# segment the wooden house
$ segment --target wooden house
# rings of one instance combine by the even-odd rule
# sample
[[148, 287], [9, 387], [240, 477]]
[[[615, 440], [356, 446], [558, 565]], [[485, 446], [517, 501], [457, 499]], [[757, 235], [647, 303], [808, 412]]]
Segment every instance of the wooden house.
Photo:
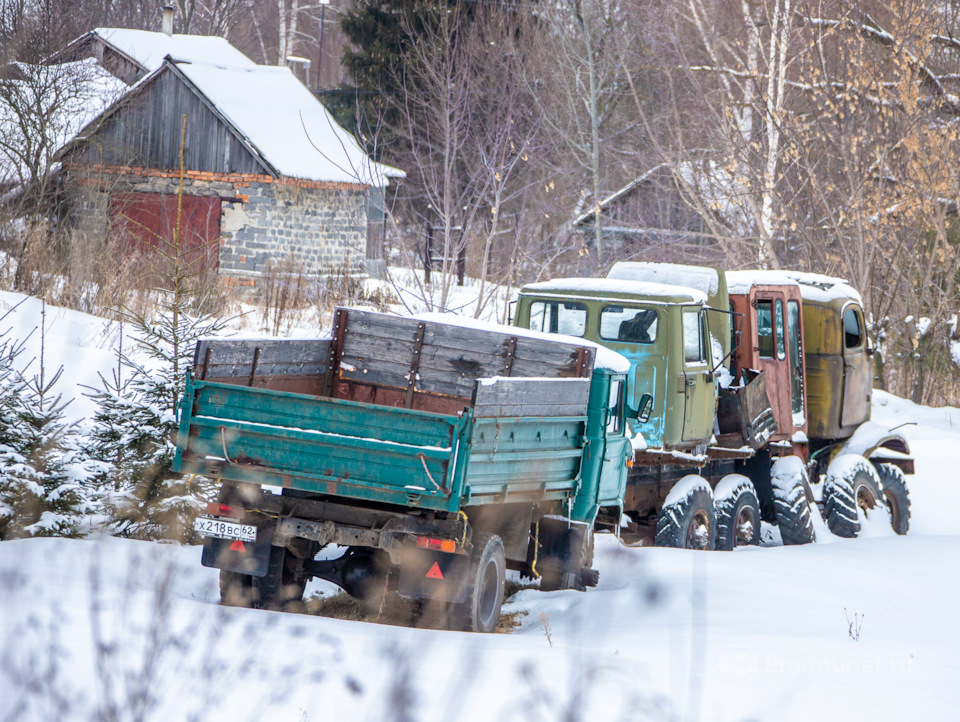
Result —
[[701, 245], [708, 241], [711, 233], [704, 219], [685, 202], [671, 171], [664, 163], [648, 171], [603, 199], [594, 207], [580, 215], [574, 223], [574, 232], [580, 235], [586, 247], [594, 244], [596, 216], [599, 212], [602, 237], [606, 253], [615, 253], [619, 259], [637, 258], [665, 260], [679, 260], [690, 245]]
[[[206, 266], [242, 285], [254, 285], [264, 272], [282, 262], [308, 275], [337, 271], [362, 271], [370, 254], [381, 246], [374, 202], [391, 178], [402, 178], [402, 171], [373, 162], [287, 67], [259, 66], [245, 58], [238, 64], [167, 56], [157, 68], [137, 81], [123, 97], [85, 127], [60, 154], [67, 187], [73, 190], [73, 223], [93, 234], [120, 234], [127, 247], [144, 251], [173, 236], [179, 202], [182, 244]], [[180, 168], [181, 148], [184, 170], [181, 189]], [[88, 42], [102, 41], [102, 32]]]

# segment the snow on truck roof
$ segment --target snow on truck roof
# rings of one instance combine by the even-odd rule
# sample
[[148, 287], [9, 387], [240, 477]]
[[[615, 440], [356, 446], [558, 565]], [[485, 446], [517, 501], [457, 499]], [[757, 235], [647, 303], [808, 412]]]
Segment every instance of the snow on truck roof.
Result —
[[862, 305], [862, 296], [846, 280], [819, 274], [787, 270], [744, 270], [727, 272], [728, 291], [732, 294], [747, 294], [752, 285], [790, 285], [799, 286], [802, 298], [807, 301], [818, 303], [827, 303], [837, 300], [853, 300]]
[[632, 365], [624, 356], [604, 346], [583, 338], [537, 331], [516, 326], [510, 326], [464, 317], [452, 313], [428, 312], [412, 316], [417, 319], [496, 333], [506, 336], [519, 336], [538, 339], [552, 343], [570, 344], [595, 349], [594, 368], [602, 368], [619, 373], [628, 373]]
[[699, 290], [708, 296], [715, 296], [720, 290], [720, 274], [715, 268], [679, 264], [647, 262], [628, 262], [622, 261], [614, 263], [607, 275], [607, 279], [614, 279], [653, 282]]
[[707, 303], [707, 294], [695, 288], [649, 281], [627, 280], [604, 278], [562, 278], [523, 285], [521, 292], [540, 293], [562, 293], [571, 292], [583, 295], [591, 293], [600, 294], [617, 294], [625, 296], [637, 296], [639, 300], [678, 304]]

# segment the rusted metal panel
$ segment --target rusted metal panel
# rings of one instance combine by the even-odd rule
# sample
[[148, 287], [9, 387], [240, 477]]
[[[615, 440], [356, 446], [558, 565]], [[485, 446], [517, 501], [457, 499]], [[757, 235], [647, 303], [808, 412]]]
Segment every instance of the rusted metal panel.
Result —
[[[182, 261], [192, 274], [217, 270], [219, 262], [220, 218], [220, 198], [213, 197], [164, 194], [131, 192], [111, 194], [111, 216], [114, 228], [128, 252], [137, 255], [150, 262], [162, 258], [157, 254], [173, 255], [174, 243], [179, 239]], [[177, 221], [179, 215], [179, 232]]]
[[[866, 348], [866, 336], [862, 326], [862, 309], [848, 298], [838, 297], [826, 302], [804, 300], [803, 307], [805, 339], [809, 339], [806, 352], [809, 438], [827, 440], [848, 438], [858, 425], [869, 419], [872, 388], [872, 368]], [[858, 309], [863, 337], [860, 344], [852, 348], [846, 348], [843, 325], [843, 311], [852, 306]]]

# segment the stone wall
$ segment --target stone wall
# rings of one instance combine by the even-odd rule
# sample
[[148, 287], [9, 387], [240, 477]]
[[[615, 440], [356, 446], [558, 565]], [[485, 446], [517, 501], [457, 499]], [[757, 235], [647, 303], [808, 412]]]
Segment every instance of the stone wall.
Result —
[[[183, 195], [214, 196], [221, 198], [219, 267], [221, 276], [237, 278], [247, 285], [256, 285], [256, 281], [272, 264], [291, 261], [294, 267], [309, 275], [349, 269], [359, 271], [364, 268], [367, 242], [367, 187], [361, 185], [272, 178], [264, 175], [216, 174], [187, 171], [184, 181]], [[150, 169], [70, 166], [68, 172], [75, 197], [71, 223], [88, 234], [105, 233], [109, 226], [109, 194], [134, 192], [176, 194], [179, 182], [177, 173]]]

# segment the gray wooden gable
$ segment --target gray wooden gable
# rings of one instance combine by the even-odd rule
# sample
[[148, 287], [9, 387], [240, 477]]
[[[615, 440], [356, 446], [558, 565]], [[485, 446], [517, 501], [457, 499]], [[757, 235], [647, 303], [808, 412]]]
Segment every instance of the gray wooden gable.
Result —
[[179, 158], [183, 117], [186, 116], [186, 133], [184, 139], [184, 167], [193, 171], [229, 174], [255, 174], [280, 175], [192, 83], [168, 60], [152, 77], [115, 104], [103, 115], [84, 130], [64, 152], [71, 161], [86, 164], [101, 164], [109, 166], [136, 166], [166, 170], [177, 170], [181, 166]]

